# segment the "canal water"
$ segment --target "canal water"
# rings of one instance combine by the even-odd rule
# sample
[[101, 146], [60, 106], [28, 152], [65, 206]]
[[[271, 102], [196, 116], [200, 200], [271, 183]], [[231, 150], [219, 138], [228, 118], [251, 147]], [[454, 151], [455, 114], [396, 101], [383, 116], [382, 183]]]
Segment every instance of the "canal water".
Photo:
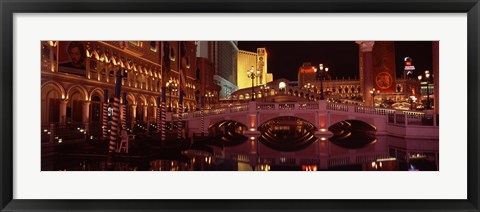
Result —
[[438, 140], [424, 139], [408, 139], [386, 135], [376, 135], [374, 127], [359, 121], [349, 120], [337, 123], [328, 129], [334, 134], [329, 138], [318, 138], [314, 135], [315, 127], [300, 119], [286, 117], [268, 122], [259, 127], [261, 135], [252, 139], [244, 136], [245, 127], [233, 122], [228, 122], [217, 124], [215, 129], [210, 130], [209, 136], [191, 138], [188, 142], [180, 143], [170, 142], [169, 144], [151, 145], [141, 135], [137, 135], [137, 144], [133, 143], [129, 154], [121, 153], [116, 156], [112, 165], [107, 164], [106, 153], [104, 149], [88, 144], [83, 144], [71, 147], [76, 150], [58, 148], [52, 156], [42, 157], [42, 171], [104, 171], [108, 170], [121, 171], [434, 171], [439, 170], [438, 157]]

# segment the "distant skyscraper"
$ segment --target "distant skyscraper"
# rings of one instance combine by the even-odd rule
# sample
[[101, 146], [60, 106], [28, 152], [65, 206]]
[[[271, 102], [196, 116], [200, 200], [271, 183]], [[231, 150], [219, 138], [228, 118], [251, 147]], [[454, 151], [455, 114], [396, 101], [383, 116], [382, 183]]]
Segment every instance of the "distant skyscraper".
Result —
[[232, 92], [238, 89], [237, 84], [237, 59], [238, 49], [236, 41], [216, 41], [212, 43], [213, 47], [212, 49], [214, 64], [214, 68], [215, 72], [214, 79], [221, 88], [219, 96], [220, 99], [225, 98], [229, 98]]

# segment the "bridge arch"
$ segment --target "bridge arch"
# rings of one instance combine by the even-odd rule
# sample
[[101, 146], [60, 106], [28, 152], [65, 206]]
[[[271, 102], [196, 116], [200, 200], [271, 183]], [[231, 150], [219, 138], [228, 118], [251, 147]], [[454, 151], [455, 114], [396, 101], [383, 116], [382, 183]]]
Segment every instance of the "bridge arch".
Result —
[[303, 149], [307, 147], [319, 139], [313, 134], [318, 130], [316, 126], [310, 122], [304, 119], [298, 117], [292, 116], [280, 116], [271, 119], [261, 124], [258, 128], [261, 134], [258, 140], [265, 145], [273, 149], [281, 151], [297, 151]]
[[210, 125], [208, 128], [209, 135], [214, 138], [214, 142], [223, 146], [232, 146], [240, 144], [246, 141], [247, 137], [243, 135], [247, 128], [244, 124], [238, 121], [232, 120], [222, 120]]
[[365, 147], [376, 142], [375, 133], [376, 135], [377, 128], [373, 125], [361, 120], [351, 119], [346, 120], [335, 123], [327, 129], [334, 134], [329, 140], [335, 145], [351, 149], [356, 149]]

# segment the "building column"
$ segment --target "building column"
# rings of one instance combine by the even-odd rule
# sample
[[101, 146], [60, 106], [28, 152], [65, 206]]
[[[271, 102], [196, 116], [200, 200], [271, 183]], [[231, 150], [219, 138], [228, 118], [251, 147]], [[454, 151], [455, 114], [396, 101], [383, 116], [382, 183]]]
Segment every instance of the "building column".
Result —
[[86, 70], [87, 79], [91, 79], [90, 66], [90, 58], [86, 57], [88, 58], [85, 58], [85, 62]]
[[253, 138], [256, 139], [261, 133], [257, 130], [258, 126], [258, 113], [256, 110], [256, 102], [253, 101], [249, 101], [249, 113], [247, 117], [247, 130], [244, 134], [251, 139]]
[[147, 119], [148, 115], [148, 105], [144, 105], [143, 108], [143, 114], [144, 112], [143, 117], [143, 121], [146, 122], [147, 122], [148, 118]]
[[57, 53], [57, 48], [58, 42], [55, 44], [54, 45], [55, 41], [51, 41], [54, 42], [48, 47], [50, 48], [49, 55], [50, 68], [51, 72], [55, 72], [56, 71], [56, 67], [57, 67], [55, 62], [53, 61], [56, 61], [54, 55], [54, 53]]
[[153, 108], [153, 118], [154, 116], [153, 120], [157, 120], [157, 106], [152, 106]]
[[89, 101], [85, 101], [84, 103], [83, 101], [82, 108], [82, 123], [87, 123], [89, 120], [89, 107], [91, 102]]
[[363, 89], [363, 93], [364, 105], [369, 106], [373, 106], [372, 100], [372, 96], [369, 92], [373, 87], [373, 63], [372, 52], [375, 41], [357, 41], [356, 43], [358, 44], [360, 48], [361, 60], [363, 61], [362, 68], [359, 69], [364, 72], [359, 75], [363, 76], [363, 80], [364, 81], [360, 80], [361, 86]]
[[131, 124], [130, 129], [132, 129], [133, 130], [135, 125], [136, 119], [136, 111], [137, 105], [133, 104], [131, 106]]
[[60, 101], [60, 105], [59, 114], [60, 112], [59, 119], [59, 124], [63, 124], [65, 123], [66, 115], [66, 111], [68, 100], [64, 100], [66, 99]]

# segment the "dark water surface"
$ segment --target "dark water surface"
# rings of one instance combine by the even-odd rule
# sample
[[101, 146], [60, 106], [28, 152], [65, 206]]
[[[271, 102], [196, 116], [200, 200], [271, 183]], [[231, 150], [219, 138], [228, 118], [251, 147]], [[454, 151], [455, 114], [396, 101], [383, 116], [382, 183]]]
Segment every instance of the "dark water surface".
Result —
[[300, 119], [290, 118], [283, 118], [270, 121], [259, 127], [262, 135], [253, 139], [245, 137], [242, 133], [244, 129], [236, 123], [227, 122], [217, 125], [218, 129], [210, 133], [210, 137], [197, 137], [187, 142], [177, 142], [173, 141], [168, 144], [157, 144], [161, 142], [143, 141], [148, 138], [138, 135], [128, 154], [122, 153], [116, 155], [111, 166], [107, 165], [107, 154], [104, 148], [86, 143], [58, 148], [49, 156], [42, 154], [42, 171], [104, 171], [108, 170], [123, 171], [345, 171], [405, 171], [410, 170], [427, 171], [438, 170], [438, 140], [414, 139], [407, 139], [391, 136], [380, 136], [375, 134], [375, 128], [365, 123], [352, 120], [343, 121], [331, 126], [328, 130], [335, 134], [330, 138], [319, 139], [314, 135], [315, 127]]

